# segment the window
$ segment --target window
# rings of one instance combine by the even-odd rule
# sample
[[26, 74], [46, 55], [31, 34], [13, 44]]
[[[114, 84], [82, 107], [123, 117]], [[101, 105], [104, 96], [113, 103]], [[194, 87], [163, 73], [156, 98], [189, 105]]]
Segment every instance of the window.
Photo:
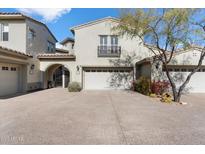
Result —
[[47, 51], [50, 52], [54, 52], [55, 47], [54, 43], [53, 43], [49, 41], [47, 43]]
[[109, 37], [111, 38], [111, 53], [117, 53], [118, 51], [118, 37], [116, 35], [114, 36]]
[[8, 70], [8, 67], [2, 66], [2, 70]]
[[118, 46], [118, 36], [116, 35], [100, 35], [100, 43], [99, 41], [100, 45], [98, 47], [98, 57], [119, 57], [121, 52], [121, 48], [122, 47]]
[[107, 40], [108, 36], [106, 35], [101, 35], [100, 38], [100, 45], [102, 46], [106, 46], [108, 41]]
[[112, 36], [111, 37], [111, 46], [117, 46], [118, 44], [118, 36], [114, 35]]
[[181, 69], [182, 72], [186, 72], [188, 70], [184, 68]]
[[1, 40], [4, 41], [8, 41], [9, 39], [9, 25], [7, 23], [3, 23], [2, 25], [1, 23]]
[[28, 37], [28, 39], [32, 41], [33, 39], [34, 41], [34, 39], [36, 35], [35, 36], [35, 31], [34, 30], [29, 28]]
[[11, 67], [11, 71], [16, 71], [16, 67]]

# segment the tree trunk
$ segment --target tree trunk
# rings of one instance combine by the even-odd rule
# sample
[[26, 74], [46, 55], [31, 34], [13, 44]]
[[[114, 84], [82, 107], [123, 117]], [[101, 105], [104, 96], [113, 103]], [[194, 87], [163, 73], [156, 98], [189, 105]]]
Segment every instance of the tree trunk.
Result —
[[180, 97], [179, 99], [177, 91], [176, 86], [171, 76], [170, 75], [166, 64], [164, 64], [166, 74], [171, 86], [172, 91], [173, 95], [173, 98], [175, 102], [176, 102], [180, 101]]

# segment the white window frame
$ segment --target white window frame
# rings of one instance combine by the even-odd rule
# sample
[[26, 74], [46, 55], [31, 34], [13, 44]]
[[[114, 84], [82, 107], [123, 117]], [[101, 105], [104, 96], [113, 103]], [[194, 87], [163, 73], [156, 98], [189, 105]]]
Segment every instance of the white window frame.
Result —
[[[100, 35], [100, 45], [103, 46], [108, 46], [108, 35]], [[104, 38], [104, 39], [103, 40], [103, 38]], [[105, 38], [106, 38], [106, 39], [105, 40]]]
[[[5, 42], [9, 41], [9, 24], [7, 23], [2, 23], [0, 24], [0, 28], [1, 36], [0, 34], [1, 41]], [[4, 40], [4, 33], [8, 33], [8, 40]], [[5, 30], [5, 26], [7, 26], [7, 30]]]
[[35, 39], [36, 35], [36, 33], [33, 29], [29, 28], [28, 31], [28, 40], [33, 41]]
[[111, 35], [110, 38], [110, 42], [111, 46], [118, 46], [118, 36], [116, 35]]
[[55, 44], [49, 41], [47, 41], [47, 52], [54, 52], [55, 48]]

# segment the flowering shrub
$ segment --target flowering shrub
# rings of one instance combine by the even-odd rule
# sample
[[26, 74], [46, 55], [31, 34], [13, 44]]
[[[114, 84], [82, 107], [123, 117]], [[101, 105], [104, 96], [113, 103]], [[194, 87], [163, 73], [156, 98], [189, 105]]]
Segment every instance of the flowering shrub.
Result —
[[168, 103], [172, 103], [172, 96], [170, 94], [166, 93], [164, 93], [163, 95], [162, 93], [161, 102]]
[[133, 82], [132, 90], [133, 88], [133, 90], [143, 94], [145, 95], [149, 95], [150, 91], [150, 79], [149, 79], [145, 77], [140, 77], [139, 79]]
[[151, 89], [150, 89], [152, 93], [159, 95], [161, 95], [166, 92], [168, 91], [170, 85], [168, 81], [156, 81], [158, 82], [154, 81], [151, 83]]

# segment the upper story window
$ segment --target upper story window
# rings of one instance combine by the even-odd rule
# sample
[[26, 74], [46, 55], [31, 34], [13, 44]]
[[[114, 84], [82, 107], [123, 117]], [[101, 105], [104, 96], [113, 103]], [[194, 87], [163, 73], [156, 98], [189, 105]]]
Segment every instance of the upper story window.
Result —
[[100, 35], [100, 45], [98, 47], [98, 57], [119, 57], [121, 52], [121, 48], [122, 47], [118, 46], [118, 36], [116, 35], [109, 35], [111, 36], [105, 35]]
[[33, 41], [36, 35], [35, 31], [34, 30], [29, 28], [28, 35], [28, 39], [32, 41], [32, 39]]
[[101, 35], [100, 38], [100, 45], [103, 46], [107, 46], [108, 40], [108, 36], [106, 35]]
[[111, 37], [111, 46], [117, 46], [118, 44], [118, 36], [114, 35], [112, 36]]
[[1, 40], [4, 41], [9, 41], [9, 27], [8, 23], [2, 23], [1, 26]]
[[54, 52], [55, 47], [54, 43], [53, 43], [49, 41], [47, 43], [47, 51], [50, 52]]

